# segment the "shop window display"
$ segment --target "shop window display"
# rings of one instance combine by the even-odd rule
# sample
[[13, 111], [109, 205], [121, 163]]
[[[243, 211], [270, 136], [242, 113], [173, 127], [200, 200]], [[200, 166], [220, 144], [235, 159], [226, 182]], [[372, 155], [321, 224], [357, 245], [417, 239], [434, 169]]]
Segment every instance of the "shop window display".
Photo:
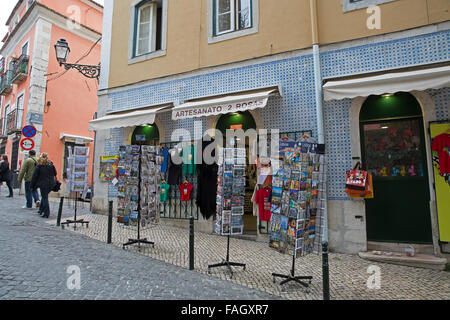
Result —
[[415, 119], [407, 120], [363, 124], [364, 136], [365, 157], [366, 161], [365, 165], [369, 173], [376, 177], [393, 177], [408, 176], [412, 177], [417, 176], [423, 177], [424, 172], [420, 134], [420, 121]]

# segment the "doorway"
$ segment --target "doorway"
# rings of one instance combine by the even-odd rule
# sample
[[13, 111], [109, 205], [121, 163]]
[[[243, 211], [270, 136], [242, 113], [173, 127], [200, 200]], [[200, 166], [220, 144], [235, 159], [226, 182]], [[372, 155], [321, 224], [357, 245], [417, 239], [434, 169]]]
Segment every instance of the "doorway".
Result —
[[392, 95], [370, 96], [364, 103], [360, 112], [360, 125], [362, 160], [363, 168], [369, 171], [373, 177], [374, 198], [365, 200], [366, 208], [367, 241], [403, 243], [432, 244], [431, 220], [429, 203], [430, 199], [423, 117], [421, 106], [413, 95], [409, 93], [400, 92]]
[[[256, 177], [256, 164], [249, 164], [249, 159], [250, 155], [249, 150], [249, 142], [247, 138], [245, 142], [246, 154], [246, 185], [245, 192], [244, 215], [243, 219], [244, 225], [244, 235], [257, 235], [257, 217], [253, 215], [253, 204], [251, 200], [257, 180]], [[256, 130], [256, 123], [253, 117], [249, 111], [239, 112], [221, 115], [216, 124], [216, 129], [221, 131], [224, 138], [224, 144], [225, 146], [226, 132], [227, 128], [237, 130], [242, 129], [244, 132], [249, 129], [253, 129]]]
[[133, 132], [131, 138], [131, 145], [148, 145], [155, 146], [159, 145], [159, 132], [158, 128], [156, 124], [151, 124], [153, 125], [140, 126], [136, 127]]

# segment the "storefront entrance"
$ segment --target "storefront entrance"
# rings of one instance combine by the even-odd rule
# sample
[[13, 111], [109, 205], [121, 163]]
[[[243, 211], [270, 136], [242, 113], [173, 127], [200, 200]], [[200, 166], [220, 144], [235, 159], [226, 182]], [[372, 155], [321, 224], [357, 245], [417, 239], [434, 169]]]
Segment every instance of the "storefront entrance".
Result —
[[[249, 164], [249, 142], [247, 138], [245, 142], [247, 160], [246, 173], [246, 185], [244, 215], [243, 222], [244, 220], [244, 234], [251, 235], [257, 235], [257, 217], [253, 215], [253, 204], [251, 200], [256, 183], [256, 165]], [[256, 122], [248, 110], [244, 112], [239, 112], [221, 115], [217, 122], [216, 129], [221, 131], [225, 139], [227, 129], [234, 129], [236, 130], [241, 129], [245, 131], [249, 129], [256, 129]]]
[[159, 132], [158, 128], [155, 123], [151, 125], [143, 126], [139, 126], [135, 128], [132, 134], [131, 139], [131, 145], [150, 145], [155, 146], [159, 144]]
[[366, 215], [367, 241], [432, 244], [432, 235], [429, 202], [429, 181], [427, 167], [422, 109], [414, 96], [408, 93], [397, 93], [393, 95], [371, 96], [363, 104], [360, 114], [360, 127], [363, 168], [369, 171], [373, 176], [374, 199], [366, 200]]

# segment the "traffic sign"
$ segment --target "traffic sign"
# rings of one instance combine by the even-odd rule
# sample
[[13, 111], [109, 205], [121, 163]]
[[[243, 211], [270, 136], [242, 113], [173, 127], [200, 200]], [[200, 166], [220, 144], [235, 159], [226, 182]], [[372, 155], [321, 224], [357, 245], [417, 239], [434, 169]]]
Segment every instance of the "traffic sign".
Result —
[[28, 138], [24, 138], [20, 143], [22, 149], [28, 151], [33, 149], [34, 147], [34, 141], [32, 139]]
[[31, 138], [35, 136], [37, 132], [35, 127], [31, 125], [26, 125], [28, 126], [23, 127], [22, 132], [23, 136], [28, 137], [26, 138]]

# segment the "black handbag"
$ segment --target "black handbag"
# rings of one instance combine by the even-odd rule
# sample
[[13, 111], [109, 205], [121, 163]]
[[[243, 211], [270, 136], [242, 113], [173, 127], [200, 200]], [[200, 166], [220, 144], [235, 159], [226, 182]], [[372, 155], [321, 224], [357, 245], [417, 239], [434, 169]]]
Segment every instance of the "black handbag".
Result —
[[55, 184], [53, 188], [52, 189], [53, 192], [58, 192], [61, 188], [61, 182], [59, 182], [56, 178], [55, 180]]

